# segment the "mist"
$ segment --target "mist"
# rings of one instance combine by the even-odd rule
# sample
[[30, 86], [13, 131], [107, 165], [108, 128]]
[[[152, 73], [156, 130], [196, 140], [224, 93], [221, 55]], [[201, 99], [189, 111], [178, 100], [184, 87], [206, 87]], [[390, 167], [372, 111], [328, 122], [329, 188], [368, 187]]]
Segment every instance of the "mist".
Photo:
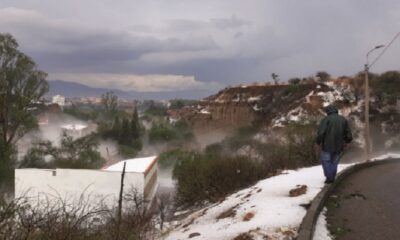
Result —
[[69, 115], [61, 113], [53, 114], [55, 113], [47, 113], [46, 116], [48, 120], [48, 124], [39, 124], [38, 128], [33, 130], [29, 132], [25, 135], [17, 142], [18, 154], [18, 159], [21, 159], [31, 147], [33, 147], [34, 143], [41, 141], [49, 141], [55, 146], [59, 146], [62, 133], [62, 129], [61, 126], [67, 124], [83, 124], [88, 125], [85, 121], [80, 120]]

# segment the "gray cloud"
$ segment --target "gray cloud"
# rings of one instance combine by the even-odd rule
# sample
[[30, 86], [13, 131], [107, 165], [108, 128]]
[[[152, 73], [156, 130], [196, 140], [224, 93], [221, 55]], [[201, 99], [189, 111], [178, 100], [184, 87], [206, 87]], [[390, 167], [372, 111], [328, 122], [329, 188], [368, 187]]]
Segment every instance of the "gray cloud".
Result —
[[227, 29], [236, 28], [250, 24], [249, 22], [241, 19], [239, 19], [234, 15], [230, 18], [214, 18], [210, 20], [216, 27], [222, 30]]
[[101, 69], [113, 72], [113, 68], [117, 67], [119, 71], [125, 72], [132, 67], [129, 63], [137, 60], [145, 54], [166, 52], [170, 53], [179, 52], [195, 52], [207, 50], [217, 49], [218, 45], [210, 37], [181, 39], [174, 37], [168, 37], [164, 39], [150, 36], [141, 36], [125, 32], [115, 32], [103, 29], [92, 28], [84, 25], [73, 24], [63, 21], [54, 22], [33, 11], [28, 11], [11, 8], [0, 10], [0, 27], [14, 34], [22, 43], [23, 48], [33, 55], [44, 68], [57, 71], [66, 69], [78, 71], [91, 70], [99, 71]]
[[[109, 74], [138, 76], [161, 75], [169, 75], [180, 76], [184, 79], [195, 79], [195, 86], [204, 86], [196, 82], [218, 82], [222, 85], [269, 80], [272, 71], [278, 73], [282, 79], [298, 76], [307, 76], [324, 69], [334, 75], [349, 75], [361, 70], [365, 60], [365, 53], [375, 45], [388, 42], [400, 29], [400, 2], [392, 0], [378, 2], [370, 0], [341, 0], [330, 2], [317, 0], [301, 1], [284, 0], [275, 2], [258, 0], [252, 2], [233, 0], [214, 1], [210, 0], [199, 1], [189, 0], [184, 2], [176, 0], [166, 1], [157, 0], [141, 1], [120, 0], [117, 4], [110, 0], [65, 1], [39, 0], [5, 0], [0, 3], [0, 30], [13, 33], [19, 41], [22, 49], [32, 56], [49, 75], [62, 74], [87, 74], [96, 75], [93, 79]], [[400, 53], [400, 41], [397, 41], [371, 71], [382, 71], [399, 68], [397, 57]]]

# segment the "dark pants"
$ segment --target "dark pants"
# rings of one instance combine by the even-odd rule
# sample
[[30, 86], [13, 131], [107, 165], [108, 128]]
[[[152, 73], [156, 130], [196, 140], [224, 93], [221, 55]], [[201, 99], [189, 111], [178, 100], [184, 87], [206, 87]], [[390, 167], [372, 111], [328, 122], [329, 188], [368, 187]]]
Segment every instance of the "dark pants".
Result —
[[335, 179], [337, 171], [338, 164], [340, 159], [340, 152], [327, 152], [321, 151], [320, 156], [320, 160], [323, 168], [324, 174], [327, 180], [332, 181]]

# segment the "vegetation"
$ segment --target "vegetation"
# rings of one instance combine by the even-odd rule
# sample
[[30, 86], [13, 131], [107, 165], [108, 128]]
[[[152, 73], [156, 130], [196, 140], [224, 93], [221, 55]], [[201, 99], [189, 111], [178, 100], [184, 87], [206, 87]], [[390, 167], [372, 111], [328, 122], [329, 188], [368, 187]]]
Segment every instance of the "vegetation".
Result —
[[300, 84], [301, 80], [300, 78], [292, 78], [288, 80], [288, 83], [294, 85]]
[[118, 97], [111, 91], [109, 91], [107, 92], [101, 96], [101, 102], [105, 108], [105, 111], [110, 113], [112, 114], [113, 112], [114, 114], [117, 109]]
[[324, 71], [321, 71], [317, 72], [315, 76], [316, 76], [319, 82], [324, 83], [328, 81], [331, 77], [330, 74]]
[[67, 114], [75, 117], [82, 120], [89, 121], [87, 120], [97, 121], [102, 118], [101, 117], [102, 112], [100, 108], [96, 108], [93, 106], [76, 105], [72, 105], [72, 106], [63, 108], [65, 109], [62, 111]]
[[159, 165], [160, 169], [164, 169], [173, 168], [178, 160], [179, 159], [186, 157], [192, 153], [178, 149], [175, 149], [173, 150], [168, 151], [161, 153], [158, 157], [158, 167]]
[[186, 106], [187, 106], [192, 104], [197, 101], [192, 100], [178, 99], [172, 99], [174, 100], [170, 100], [170, 106], [167, 108], [173, 110], [177, 110], [181, 109]]
[[184, 153], [178, 152], [173, 155], [177, 159], [173, 173], [174, 177], [177, 181], [177, 198], [179, 203], [189, 205], [201, 203], [204, 201], [217, 201], [234, 191], [252, 184], [256, 181], [275, 174], [284, 169], [293, 169], [318, 164], [316, 152], [313, 147], [314, 143], [314, 136], [317, 126], [315, 121], [307, 121], [298, 123], [290, 123], [289, 125], [276, 140], [271, 139], [268, 143], [263, 143], [253, 138], [258, 131], [255, 127], [241, 128], [234, 132], [233, 135], [222, 142], [207, 146], [203, 154], [199, 153], [189, 152]]
[[179, 144], [187, 142], [193, 140], [194, 136], [192, 132], [187, 123], [183, 121], [179, 121], [174, 124], [170, 124], [164, 121], [158, 123], [154, 123], [148, 133], [149, 137], [149, 144], [166, 143], [171, 143]]
[[279, 82], [279, 75], [275, 73], [272, 73], [271, 76], [273, 80], [275, 85], [277, 85]]
[[137, 110], [136, 111], [136, 107], [130, 119], [123, 117], [121, 121], [119, 117], [120, 116], [116, 115], [112, 124], [104, 123], [100, 125], [99, 129], [99, 133], [102, 137], [107, 139], [111, 139], [117, 142], [119, 146], [118, 147], [120, 154], [125, 157], [135, 157], [138, 151], [142, 150], [142, 143], [141, 139], [142, 133], [142, 128], [141, 128]]
[[251, 161], [248, 158], [240, 156], [227, 156], [208, 154], [203, 154], [192, 152], [191, 153], [183, 154], [179, 157], [173, 171], [173, 176], [177, 181], [177, 198], [178, 204], [192, 205], [204, 201], [210, 201], [214, 202], [219, 200], [235, 190], [249, 186], [265, 175], [257, 162]]
[[372, 87], [374, 93], [382, 100], [390, 104], [394, 104], [397, 98], [399, 98], [400, 86], [400, 72], [398, 71], [388, 71], [376, 77], [371, 79], [371, 89]]
[[[158, 207], [157, 211], [151, 211], [143, 197], [135, 191], [131, 190], [124, 194], [124, 209], [120, 219], [117, 213], [117, 203], [111, 206], [102, 204], [93, 204], [93, 202], [102, 202], [90, 195], [83, 193], [76, 200], [60, 196], [46, 195], [42, 193], [35, 197], [31, 198], [22, 196], [15, 199], [8, 203], [0, 203], [0, 239], [15, 240], [25, 239], [34, 240], [41, 240], [45, 239], [58, 240], [89, 240], [128, 239], [136, 240], [143, 239], [155, 239], [157, 232], [155, 224], [161, 224], [163, 221], [160, 216], [163, 210]], [[43, 200], [35, 202], [39, 198]]]
[[162, 117], [166, 116], [167, 111], [167, 107], [164, 106], [160, 104], [157, 104], [153, 101], [149, 101], [144, 105], [148, 105], [148, 106], [144, 112], [145, 117], [146, 116], [153, 117]]
[[75, 140], [70, 136], [65, 133], [63, 133], [60, 143], [60, 146], [55, 146], [49, 141], [38, 142], [35, 147], [29, 150], [20, 165], [23, 168], [66, 168], [89, 169], [99, 169], [105, 162], [105, 161], [97, 150], [98, 142], [95, 135], [89, 135]]
[[264, 158], [269, 160], [265, 162], [269, 171], [274, 171], [277, 169], [295, 169], [301, 167], [311, 166], [319, 163], [317, 154], [314, 148], [314, 142], [317, 126], [317, 122], [306, 122], [304, 123], [290, 123], [285, 130], [284, 135], [286, 141], [271, 143], [261, 147], [263, 148], [259, 150]]
[[295, 84], [292, 85], [288, 85], [282, 92], [282, 94], [283, 96], [287, 96], [293, 93], [299, 92], [297, 91], [303, 87], [303, 86]]
[[39, 70], [33, 60], [22, 52], [18, 50], [18, 42], [9, 34], [0, 34], [0, 138], [0, 192], [4, 192], [7, 187], [12, 192], [14, 185], [14, 166], [15, 162], [14, 158], [16, 142], [28, 132], [37, 126], [36, 120], [33, 115], [30, 109], [34, 103], [38, 102], [48, 90], [48, 85], [45, 79], [47, 74]]

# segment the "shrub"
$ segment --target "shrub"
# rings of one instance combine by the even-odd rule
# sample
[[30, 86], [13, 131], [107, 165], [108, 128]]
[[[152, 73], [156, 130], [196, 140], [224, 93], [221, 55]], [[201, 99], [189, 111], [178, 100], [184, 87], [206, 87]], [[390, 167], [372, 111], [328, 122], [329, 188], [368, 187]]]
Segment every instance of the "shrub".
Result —
[[169, 109], [177, 110], [181, 109], [186, 106], [190, 105], [196, 102], [195, 100], [178, 99], [172, 99], [174, 100], [170, 100], [170, 104]]
[[179, 160], [177, 159], [183, 158], [189, 155], [191, 153], [177, 149], [175, 149], [173, 150], [168, 151], [161, 153], [158, 157], [158, 165], [160, 168], [161, 169], [165, 169], [170, 168], [175, 166], [175, 163]]
[[317, 154], [314, 149], [314, 139], [318, 124], [314, 121], [307, 121], [309, 122], [290, 123], [284, 131], [280, 139], [273, 139], [268, 143], [263, 143], [253, 138], [257, 130], [253, 128], [243, 128], [236, 130], [232, 136], [221, 143], [212, 144], [206, 147], [204, 154], [189, 152], [175, 155], [177, 159], [173, 173], [173, 178], [177, 180], [177, 199], [178, 203], [188, 205], [201, 203], [204, 201], [217, 201], [236, 190], [247, 187], [255, 182], [268, 176], [274, 175], [278, 170], [289, 169], [293, 169], [318, 164]]
[[189, 127], [185, 121], [179, 121], [174, 124], [170, 124], [166, 122], [162, 122], [153, 124], [153, 125], [149, 131], [149, 143], [153, 144], [156, 143], [160, 143], [173, 142], [177, 144], [182, 143], [186, 143], [190, 141], [194, 140], [194, 135]]
[[261, 176], [265, 175], [257, 162], [252, 161], [246, 157], [208, 154], [193, 153], [180, 156], [173, 171], [173, 178], [177, 180], [177, 199], [178, 203], [183, 204], [190, 205], [207, 201], [214, 202], [224, 197], [228, 194], [234, 191], [248, 186], [255, 183]]
[[282, 94], [282, 96], [287, 96], [296, 92], [302, 89], [304, 87], [302, 86], [297, 84], [293, 84], [291, 85], [287, 85], [285, 89], [283, 89]]
[[400, 91], [400, 72], [398, 71], [389, 71], [380, 75], [379, 77], [371, 79], [371, 87], [373, 90], [375, 94], [388, 101], [389, 104], [395, 104], [396, 98], [397, 100], [398, 94]]
[[138, 152], [138, 151], [135, 147], [121, 144], [119, 144], [118, 147], [118, 151], [121, 156], [125, 158], [133, 158], [137, 156]]
[[155, 239], [156, 233], [155, 225], [158, 213], [150, 210], [147, 203], [140, 194], [133, 190], [129, 190], [124, 195], [124, 210], [119, 218], [117, 211], [117, 201], [111, 206], [100, 204], [92, 204], [98, 200], [89, 195], [82, 194], [76, 201], [59, 196], [47, 195], [41, 193], [37, 198], [41, 197], [42, 201], [36, 203], [27, 200], [33, 200], [37, 197], [30, 198], [24, 196], [18, 197], [7, 203], [0, 201], [0, 239], [15, 240], [25, 239], [34, 240], [52, 239], [53, 240], [96, 240], [119, 239]]
[[154, 124], [150, 130], [149, 133], [149, 141], [151, 144], [158, 143], [166, 142], [174, 140], [177, 138], [176, 132], [171, 127], [166, 124], [161, 123], [159, 124]]
[[148, 116], [160, 117], [160, 116], [162, 117], [167, 115], [167, 108], [165, 106], [159, 105], [151, 104], [149, 108], [146, 110], [145, 110], [144, 114]]
[[96, 135], [92, 134], [76, 139], [69, 136], [64, 132], [61, 137], [60, 146], [55, 146], [49, 141], [43, 141], [36, 143], [34, 147], [28, 151], [28, 153], [24, 156], [23, 160], [20, 164], [20, 167], [30, 168], [28, 167], [63, 168], [72, 168], [95, 169], [99, 168], [104, 164], [105, 160], [103, 159], [98, 151], [98, 140]]
[[316, 77], [318, 78], [319, 82], [323, 83], [328, 81], [331, 77], [330, 74], [324, 71], [320, 71], [316, 73]]
[[222, 144], [218, 143], [214, 143], [214, 144], [207, 145], [205, 149], [205, 153], [214, 154], [222, 154], [224, 150], [224, 146]]
[[292, 78], [288, 80], [288, 83], [294, 85], [296, 85], [300, 83], [301, 81], [301, 79], [299, 78]]

